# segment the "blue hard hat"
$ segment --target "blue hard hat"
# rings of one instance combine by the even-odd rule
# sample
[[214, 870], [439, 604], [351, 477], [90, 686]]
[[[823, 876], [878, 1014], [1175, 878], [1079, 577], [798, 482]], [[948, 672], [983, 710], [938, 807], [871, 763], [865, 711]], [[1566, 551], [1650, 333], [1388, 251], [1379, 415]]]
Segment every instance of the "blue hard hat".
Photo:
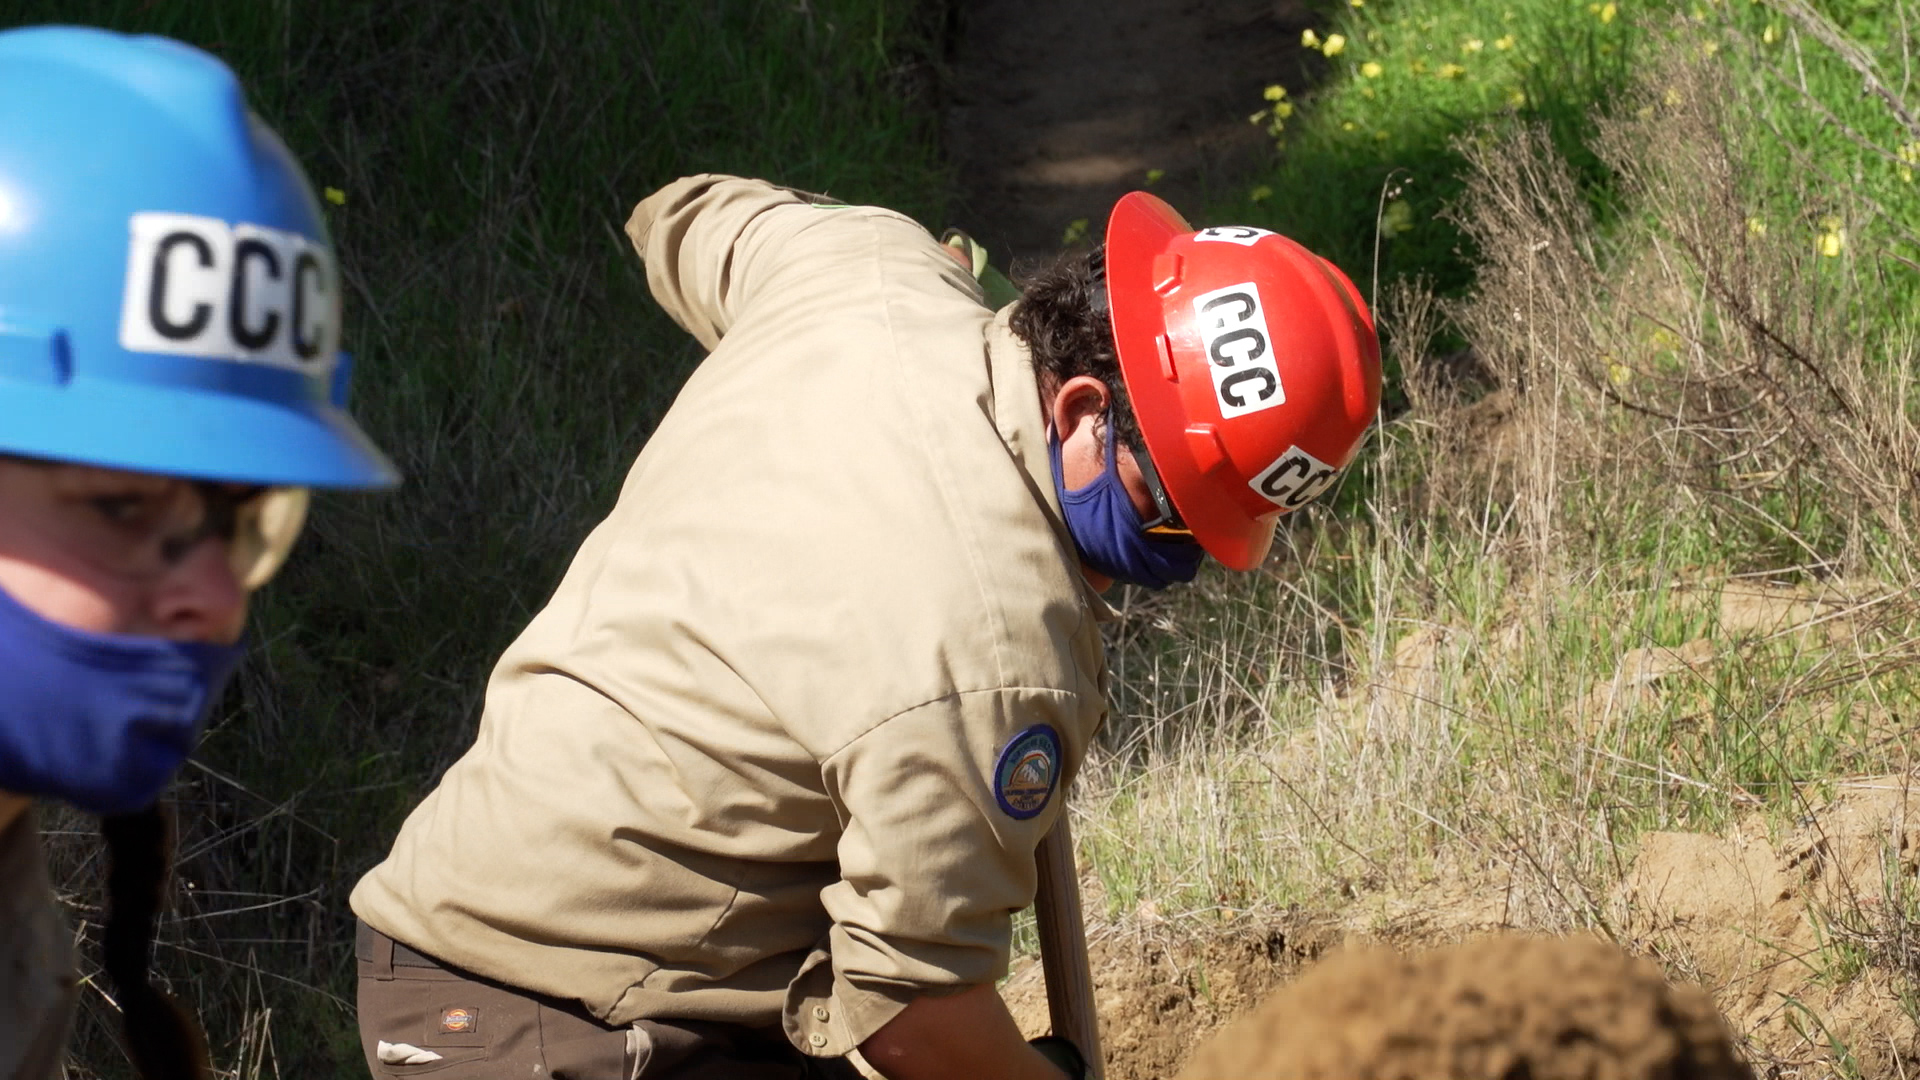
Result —
[[398, 482], [397, 471], [344, 411], [345, 357], [339, 350], [341, 283], [318, 202], [298, 164], [275, 133], [249, 111], [234, 74], [214, 57], [174, 40], [52, 25], [0, 32], [0, 453], [247, 484], [382, 488]]

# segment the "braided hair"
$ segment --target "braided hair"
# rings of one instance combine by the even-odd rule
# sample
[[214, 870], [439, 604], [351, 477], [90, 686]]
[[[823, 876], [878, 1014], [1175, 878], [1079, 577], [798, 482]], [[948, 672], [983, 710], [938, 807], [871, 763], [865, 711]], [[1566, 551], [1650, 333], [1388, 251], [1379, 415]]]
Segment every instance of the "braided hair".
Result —
[[213, 1073], [203, 1033], [180, 1005], [150, 984], [149, 975], [157, 917], [162, 908], [172, 857], [171, 819], [161, 805], [156, 804], [138, 812], [104, 817], [101, 830], [109, 852], [108, 913], [103, 935], [103, 966], [118, 995], [128, 1052], [143, 1080], [210, 1080]]

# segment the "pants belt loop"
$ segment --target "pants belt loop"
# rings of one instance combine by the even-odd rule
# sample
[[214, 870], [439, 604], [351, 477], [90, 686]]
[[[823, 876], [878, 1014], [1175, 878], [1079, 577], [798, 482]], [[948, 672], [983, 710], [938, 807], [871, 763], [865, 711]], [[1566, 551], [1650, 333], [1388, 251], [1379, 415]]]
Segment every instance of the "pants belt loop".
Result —
[[368, 928], [371, 936], [372, 953], [371, 958], [375, 978], [379, 981], [392, 981], [394, 977], [394, 951], [395, 943], [393, 939], [381, 932]]

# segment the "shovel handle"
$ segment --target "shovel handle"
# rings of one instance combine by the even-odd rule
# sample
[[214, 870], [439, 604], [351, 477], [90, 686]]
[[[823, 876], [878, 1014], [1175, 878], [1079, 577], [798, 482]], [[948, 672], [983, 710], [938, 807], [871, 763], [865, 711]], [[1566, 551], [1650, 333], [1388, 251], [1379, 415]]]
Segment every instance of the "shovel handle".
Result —
[[1036, 922], [1053, 1034], [1070, 1040], [1086, 1061], [1088, 1080], [1101, 1080], [1104, 1072], [1076, 862], [1068, 815], [1064, 806], [1057, 822], [1037, 847], [1038, 890], [1036, 898]]

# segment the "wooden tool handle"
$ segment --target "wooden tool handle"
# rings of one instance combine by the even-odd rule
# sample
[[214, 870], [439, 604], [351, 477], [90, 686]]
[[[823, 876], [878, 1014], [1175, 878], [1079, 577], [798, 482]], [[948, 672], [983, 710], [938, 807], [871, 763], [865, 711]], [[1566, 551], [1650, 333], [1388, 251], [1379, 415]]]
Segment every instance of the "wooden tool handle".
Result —
[[1036, 920], [1053, 1034], [1070, 1040], [1086, 1059], [1089, 1080], [1101, 1080], [1104, 1071], [1074, 850], [1067, 813], [1064, 806], [1057, 823], [1037, 847], [1038, 889], [1036, 900]]

